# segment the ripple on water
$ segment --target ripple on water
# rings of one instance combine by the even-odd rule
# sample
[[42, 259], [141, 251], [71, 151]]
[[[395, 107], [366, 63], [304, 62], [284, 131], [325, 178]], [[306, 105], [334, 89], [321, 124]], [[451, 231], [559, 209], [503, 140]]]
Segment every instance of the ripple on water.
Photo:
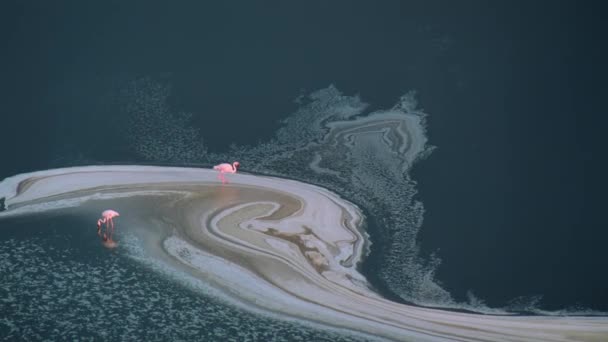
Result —
[[44, 339], [59, 340], [93, 339], [116, 340], [145, 340], [266, 341], [343, 341], [362, 340], [357, 337], [340, 335], [336, 332], [318, 330], [292, 322], [279, 320], [250, 313], [222, 303], [199, 292], [192, 291], [127, 257], [124, 250], [109, 253], [105, 248], [87, 248], [87, 243], [76, 244], [74, 240], [66, 244], [66, 235], [24, 237], [8, 237], [0, 242], [0, 274], [4, 275], [0, 287], [0, 310], [3, 314], [0, 320], [0, 340], [40, 340]]

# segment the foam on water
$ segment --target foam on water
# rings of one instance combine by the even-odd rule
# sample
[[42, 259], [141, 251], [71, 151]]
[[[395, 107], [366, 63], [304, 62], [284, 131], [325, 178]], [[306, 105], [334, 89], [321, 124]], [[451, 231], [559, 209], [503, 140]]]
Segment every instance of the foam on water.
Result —
[[124, 135], [136, 153], [145, 160], [182, 163], [191, 162], [199, 162], [206, 153], [206, 149], [202, 143], [198, 130], [189, 125], [191, 115], [187, 113], [174, 111], [169, 107], [168, 98], [171, 93], [171, 86], [155, 82], [148, 78], [143, 78], [132, 82], [122, 89], [122, 108], [128, 115], [125, 124], [127, 128]]
[[[436, 283], [433, 276], [438, 263], [437, 259], [426, 260], [421, 257], [416, 237], [421, 225], [424, 212], [422, 204], [414, 199], [416, 183], [410, 179], [408, 172], [411, 166], [421, 156], [428, 154], [432, 148], [427, 146], [424, 131], [424, 113], [414, 110], [413, 95], [409, 94], [403, 97], [393, 109], [371, 113], [366, 116], [344, 121], [344, 112], [351, 110], [351, 118], [361, 114], [361, 109], [365, 107], [358, 98], [343, 96], [332, 87], [332, 91], [317, 93], [310, 98], [311, 102], [293, 115], [293, 119], [285, 121], [287, 125], [280, 130], [273, 148], [265, 146], [261, 152], [256, 148], [233, 151], [222, 158], [235, 154], [244, 165], [251, 166], [256, 171], [290, 177], [328, 187], [359, 204], [378, 220], [376, 240], [382, 247], [383, 252], [378, 252], [381, 278], [391, 290], [406, 301], [424, 305], [449, 306], [455, 304], [448, 292]], [[324, 123], [321, 127], [307, 126], [316, 129], [316, 135], [305, 143], [285, 141], [301, 131], [308, 115], [317, 118], [315, 122]], [[273, 156], [269, 161], [268, 154]]]
[[[192, 284], [191, 277], [179, 276], [184, 271], [208, 284], [196, 292], [237, 304], [254, 312], [261, 310], [315, 324], [327, 325], [391, 339], [440, 340], [482, 338], [488, 340], [503, 340], [505, 335], [519, 339], [565, 341], [574, 337], [603, 338], [608, 334], [605, 318], [579, 317], [530, 317], [477, 315], [424, 308], [399, 304], [383, 299], [368, 288], [365, 278], [359, 275], [355, 267], [363, 254], [362, 243], [366, 238], [357, 227], [363, 222], [359, 209], [339, 196], [320, 187], [292, 180], [239, 173], [231, 177], [232, 185], [218, 186], [215, 171], [207, 169], [138, 166], [94, 166], [35, 172], [9, 179], [2, 183], [0, 196], [6, 197], [7, 211], [0, 213], [0, 219], [25, 207], [19, 214], [39, 213], [46, 208], [36, 206], [44, 202], [55, 203], [46, 210], [55, 211], [64, 204], [71, 209], [75, 197], [87, 198], [95, 193], [117, 193], [110, 203], [118, 210], [133, 213], [121, 219], [127, 230], [140, 235], [142, 249], [133, 248], [134, 255], [143, 250], [140, 260], [147, 263], [155, 259], [165, 264], [160, 270], [171, 270], [170, 275], [184, 285]], [[80, 252], [98, 253], [104, 259], [119, 257], [122, 250], [120, 246], [113, 252], [81, 246], [77, 239], [70, 239], [70, 245], [59, 254], [62, 258], [74, 245]], [[106, 200], [90, 199], [78, 205], [83, 214], [106, 206]], [[27, 329], [32, 329], [31, 319], [19, 315], [21, 307], [17, 305], [18, 312], [10, 314], [11, 320], [24, 323]], [[143, 189], [154, 195], [124, 200], [124, 193], [136, 194]], [[37, 282], [29, 292], [45, 291], [50, 287]], [[17, 272], [13, 283], [27, 282], [27, 275]], [[122, 291], [128, 284], [107, 287], [107, 291]], [[6, 273], [22, 268], [18, 261], [13, 263]], [[69, 261], [91, 260], [91, 256], [81, 255]], [[71, 267], [62, 270], [79, 275], [81, 271]], [[147, 312], [137, 312], [136, 317], [148, 317]], [[89, 244], [99, 242], [86, 234]], [[160, 307], [172, 306], [172, 302], [161, 302]], [[117, 271], [119, 280], [129, 274]], [[113, 318], [121, 315], [112, 311], [107, 317]], [[7, 290], [11, 294], [19, 293], [20, 288]], [[164, 337], [171, 332], [155, 330]], [[102, 300], [113, 297], [104, 292]], [[107, 331], [103, 325], [97, 325], [98, 330]], [[49, 266], [49, 262], [40, 262], [43, 268]], [[75, 228], [84, 235], [86, 230]], [[125, 247], [138, 244], [128, 242]]]
[[[416, 199], [416, 182], [410, 176], [412, 165], [430, 155], [434, 148], [427, 143], [425, 112], [418, 107], [414, 92], [405, 93], [391, 109], [366, 112], [368, 105], [357, 96], [347, 96], [332, 86], [298, 98], [299, 109], [282, 121], [283, 125], [269, 141], [252, 146], [232, 146], [227, 153], [213, 153], [208, 151], [193, 131], [181, 135], [188, 127], [181, 114], [173, 114], [166, 102], [170, 88], [145, 78], [135, 82], [129, 95], [133, 106], [126, 112], [133, 121], [133, 148], [141, 157], [158, 162], [197, 162], [211, 164], [221, 161], [240, 160], [243, 170], [295, 179], [325, 187], [338, 193], [364, 208], [375, 222], [372, 251], [381, 284], [405, 301], [425, 306], [459, 309], [495, 314], [519, 311], [523, 308], [529, 313], [562, 315], [570, 310], [549, 312], [538, 309], [538, 302], [528, 300], [502, 308], [489, 308], [482, 300], [473, 297], [467, 302], [456, 302], [434, 277], [441, 260], [433, 254], [423, 256], [416, 238], [423, 222], [424, 205]], [[599, 314], [594, 311], [575, 309], [572, 314]]]
[[[298, 179], [330, 188], [362, 206], [378, 219], [378, 233], [375, 239], [385, 247], [380, 255], [381, 277], [391, 290], [407, 301], [425, 305], [450, 306], [455, 304], [450, 295], [434, 279], [433, 275], [439, 263], [436, 259], [427, 260], [421, 257], [416, 240], [424, 212], [422, 204], [414, 199], [415, 183], [409, 176], [408, 171], [415, 161], [431, 152], [425, 133], [425, 113], [417, 109], [414, 93], [405, 94], [392, 109], [370, 113], [363, 117], [367, 105], [358, 96], [344, 96], [334, 86], [311, 93], [299, 109], [283, 121], [284, 125], [272, 140], [255, 146], [232, 146], [232, 150], [225, 154], [207, 153], [198, 161], [212, 163], [221, 160], [239, 160], [245, 170]], [[139, 133], [147, 136], [153, 131], [163, 131], [162, 136], [173, 137], [170, 133], [179, 122], [166, 113], [152, 121], [153, 129]], [[146, 158], [153, 157], [155, 161], [171, 161], [163, 158], [166, 141], [155, 143], [147, 141], [143, 143], [148, 152], [140, 155]], [[164, 93], [158, 98], [154, 86], [150, 92], [141, 91], [135, 99], [135, 103], [146, 102], [148, 97], [154, 98], [155, 109], [158, 102], [167, 98]], [[191, 144], [183, 147], [188, 149], [201, 150], [198, 139], [192, 139]], [[176, 147], [176, 143], [169, 139], [168, 145]], [[135, 143], [136, 151], [145, 147]], [[139, 117], [139, 111], [134, 111], [132, 117]], [[177, 150], [177, 155], [184, 154]]]
[[[3, 278], [0, 284], [0, 340], [76, 340], [80, 339], [109, 340], [170, 340], [241, 341], [311, 341], [353, 341], [366, 339], [335, 329], [324, 330], [297, 322], [249, 312], [213, 298], [216, 294], [201, 282], [146, 256], [137, 237], [128, 234], [122, 237], [118, 250], [109, 254], [103, 249], [87, 249], [87, 242], [75, 243], [81, 236], [67, 234], [65, 226], [62, 233], [0, 240], [0, 272]], [[148, 271], [148, 267], [181, 281], [173, 282]], [[142, 268], [140, 262], [148, 266]]]
[[[370, 113], [362, 117], [368, 105], [358, 97], [342, 95], [333, 85], [310, 94], [295, 113], [286, 118], [273, 140], [254, 146], [235, 146], [226, 154], [206, 153], [197, 161], [211, 163], [224, 160], [239, 160], [245, 170], [297, 179], [329, 188], [360, 204], [379, 220], [378, 240], [384, 245], [381, 261], [381, 277], [391, 290], [407, 301], [425, 305], [449, 306], [455, 304], [448, 292], [436, 283], [433, 276], [439, 261], [434, 259], [425, 260], [420, 254], [416, 239], [424, 212], [422, 204], [413, 198], [416, 193], [414, 181], [410, 179], [408, 171], [416, 160], [429, 154], [432, 150], [426, 143], [424, 112], [418, 110], [414, 93], [405, 94], [392, 109]], [[139, 91], [131, 93], [136, 108], [128, 113], [138, 123], [134, 126], [134, 148], [142, 157], [163, 162], [175, 160], [164, 158], [168, 145], [178, 156], [186, 153], [179, 148], [201, 152], [200, 139], [189, 138], [189, 143], [184, 143], [184, 138], [175, 134], [186, 128], [185, 122], [173, 118], [166, 103], [168, 89], [158, 90], [163, 87], [147, 79], [135, 82], [132, 88]], [[140, 115], [151, 103], [152, 117]], [[151, 136], [162, 136], [166, 139], [145, 140]], [[193, 161], [187, 158], [181, 162]]]

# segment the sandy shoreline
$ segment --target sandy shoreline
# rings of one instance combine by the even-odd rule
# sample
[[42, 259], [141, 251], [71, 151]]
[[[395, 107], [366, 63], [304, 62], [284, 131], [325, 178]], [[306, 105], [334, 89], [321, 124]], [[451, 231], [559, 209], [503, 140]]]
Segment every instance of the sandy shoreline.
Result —
[[[142, 166], [94, 166], [43, 171], [11, 177], [0, 183], [0, 198], [4, 196], [7, 210], [0, 212], [0, 217], [29, 214], [58, 209], [89, 206], [97, 201], [136, 202], [140, 199], [157, 198], [154, 218], [141, 216], [140, 221], [155, 219], [166, 220], [166, 238], [162, 243], [165, 258], [169, 257], [183, 265], [185, 270], [250, 305], [283, 315], [395, 340], [413, 340], [556, 341], [583, 340], [593, 341], [608, 340], [608, 317], [490, 316], [430, 309], [399, 304], [384, 299], [372, 291], [364, 277], [355, 268], [363, 256], [366, 235], [360, 231], [363, 216], [357, 207], [328, 191], [318, 187], [289, 180], [241, 174], [229, 175], [230, 185], [218, 186], [215, 171], [200, 169]], [[126, 211], [122, 214], [137, 216], [143, 213]]]

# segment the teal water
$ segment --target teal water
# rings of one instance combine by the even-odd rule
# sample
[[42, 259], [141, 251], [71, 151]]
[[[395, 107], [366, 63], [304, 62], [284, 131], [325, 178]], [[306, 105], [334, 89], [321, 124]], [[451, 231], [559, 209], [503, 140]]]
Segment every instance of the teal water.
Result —
[[[215, 299], [147, 266], [130, 256], [127, 248], [109, 250], [101, 246], [90, 223], [71, 214], [14, 220], [3, 220], [1, 226], [3, 235], [0, 241], [0, 272], [2, 279], [0, 286], [0, 340], [76, 340], [205, 341], [360, 341], [365, 339], [347, 334], [303, 325], [297, 322], [282, 320], [246, 311]], [[124, 235], [118, 232], [118, 239], [125, 239]]]
[[[601, 5], [567, 1], [539, 1], [532, 4], [477, 1], [410, 4], [400, 1], [359, 4], [328, 3], [267, 6], [234, 3], [175, 5], [140, 3], [65, 3], [20, 2], [7, 6], [0, 23], [7, 35], [0, 94], [4, 106], [0, 114], [0, 135], [3, 144], [0, 178], [39, 169], [102, 163], [214, 163], [201, 156], [204, 149], [232, 160], [231, 143], [251, 146], [243, 151], [262, 150], [282, 125], [279, 121], [302, 108], [293, 99], [334, 83], [345, 95], [359, 94], [373, 108], [390, 108], [400, 96], [413, 88], [428, 117], [430, 143], [439, 147], [429, 158], [417, 164], [411, 177], [387, 177], [367, 168], [368, 190], [278, 165], [245, 165], [245, 170], [253, 168], [326, 186], [358, 204], [366, 203], [357, 197], [375, 199], [364, 208], [371, 217], [372, 254], [362, 269], [385, 295], [428, 304], [462, 302], [533, 312], [574, 308], [569, 312], [608, 311], [608, 259], [601, 254], [608, 242], [603, 206], [606, 189], [605, 133], [608, 126], [603, 89], [607, 50], [602, 43], [605, 22]], [[59, 217], [49, 221], [0, 221], [2, 250], [12, 265], [25, 265], [27, 270], [10, 275], [2, 292], [2, 335], [15, 323], [33, 339], [39, 336], [61, 339], [69, 324], [53, 325], [54, 318], [70, 321], [69, 305], [59, 305], [71, 294], [54, 288], [50, 270], [72, 280], [71, 270], [94, 269], [90, 263], [99, 258], [98, 274], [87, 274], [99, 282], [123, 286], [121, 279], [109, 280], [102, 263], [116, 262], [116, 275], [125, 267], [138, 277], [159, 282], [155, 291], [168, 285], [192, 293], [160, 274], [143, 272], [132, 259], [119, 253], [106, 260], [101, 255], [84, 257], [86, 241], [73, 224], [60, 224]], [[144, 294], [127, 292], [136, 318], [129, 324], [118, 302], [101, 313], [115, 315], [108, 321], [80, 310], [77, 319], [89, 320], [81, 336], [97, 337], [114, 323], [123, 336], [133, 326], [139, 337], [166, 336], [160, 326], [145, 322], [154, 310], [167, 322], [173, 322], [165, 307], [173, 302], [156, 300], [148, 312]], [[192, 113], [179, 124], [149, 128], [144, 120], [131, 129], [120, 93], [130, 82], [150, 77], [173, 87], [164, 104], [152, 101], [143, 105], [160, 110], [160, 119]], [[166, 331], [177, 336], [210, 336], [212, 328], [179, 334], [177, 326]], [[426, 282], [402, 280], [411, 275], [441, 285], [439, 297]], [[340, 171], [361, 174], [356, 158]], [[87, 291], [86, 281], [74, 277], [78, 292]], [[381, 194], [396, 190], [402, 193], [398, 201]], [[308, 161], [284, 158], [294, 166], [306, 166]], [[65, 253], [83, 264], [60, 260]], [[412, 273], [402, 270], [413, 263]], [[55, 234], [41, 228], [51, 225]], [[40, 321], [54, 329], [36, 326]]]

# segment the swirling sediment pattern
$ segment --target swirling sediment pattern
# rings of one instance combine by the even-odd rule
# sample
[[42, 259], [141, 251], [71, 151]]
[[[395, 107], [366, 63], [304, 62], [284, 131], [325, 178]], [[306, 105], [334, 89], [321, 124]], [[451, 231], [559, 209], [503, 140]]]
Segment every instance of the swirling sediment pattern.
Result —
[[[42, 171], [11, 177], [0, 183], [0, 196], [5, 198], [6, 210], [0, 213], [0, 218], [67, 209], [92, 216], [92, 223], [99, 208], [111, 207], [121, 212], [120, 228], [141, 237], [141, 247], [153, 258], [209, 285], [219, 297], [256, 312], [275, 314], [288, 318], [351, 331], [356, 334], [393, 340], [548, 341], [586, 340], [599, 341], [608, 339], [608, 319], [604, 317], [508, 316], [481, 315], [425, 308], [394, 303], [377, 295], [356, 268], [365, 254], [368, 239], [362, 228], [365, 219], [357, 207], [335, 194], [320, 187], [290, 180], [244, 174], [230, 175], [230, 184], [223, 186], [218, 183], [215, 172], [203, 169], [136, 166], [93, 166]], [[124, 244], [118, 248], [130, 248]]]

